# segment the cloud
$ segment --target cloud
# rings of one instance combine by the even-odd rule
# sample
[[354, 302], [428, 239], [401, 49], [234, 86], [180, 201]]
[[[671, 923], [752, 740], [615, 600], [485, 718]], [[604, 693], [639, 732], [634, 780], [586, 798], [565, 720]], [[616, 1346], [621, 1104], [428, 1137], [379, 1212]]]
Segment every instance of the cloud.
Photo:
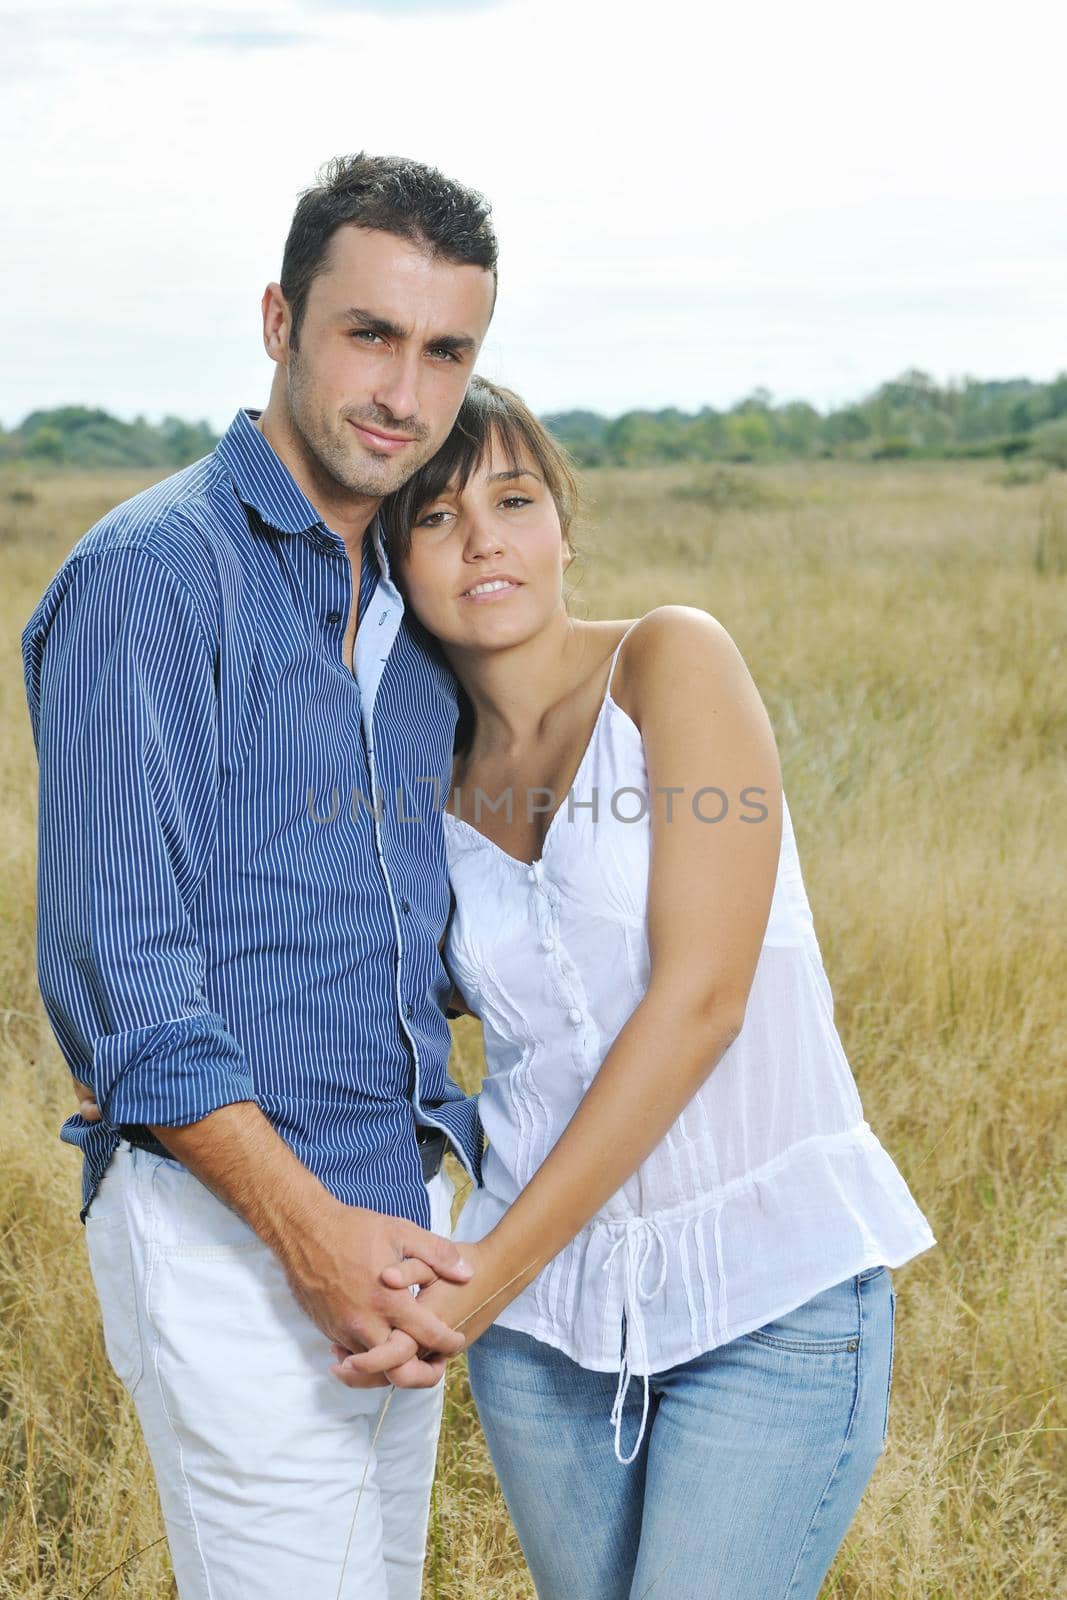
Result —
[[512, 0], [260, 0], [232, 0], [218, 7], [203, 2], [179, 5], [178, 0], [144, 0], [136, 5], [123, 0], [112, 6], [68, 0], [39, 0], [31, 12], [22, 0], [0, 0], [0, 24], [5, 34], [5, 50], [0, 57], [0, 80], [17, 81], [39, 76], [55, 77], [62, 69], [62, 58], [72, 52], [147, 57], [184, 50], [225, 55], [245, 55], [324, 42], [340, 24], [358, 23], [359, 16], [395, 21], [474, 16], [504, 9]]
[[113, 52], [118, 49], [139, 54], [186, 47], [244, 51], [277, 48], [304, 43], [315, 35], [297, 25], [299, 15], [281, 11], [273, 16], [235, 6], [220, 8], [203, 5], [153, 11], [129, 4], [107, 7], [60, 3], [41, 8], [38, 12], [14, 17], [0, 12], [5, 22], [15, 21], [14, 33], [23, 67], [39, 56], [39, 64], [47, 67], [49, 52], [62, 45]]
[[9, 79], [36, 73], [55, 74], [57, 50], [74, 49], [145, 56], [183, 49], [240, 54], [313, 44], [339, 22], [356, 20], [360, 14], [391, 20], [457, 17], [502, 9], [510, 0], [303, 0], [267, 0], [267, 4], [252, 4], [250, 0], [232, 0], [222, 7], [205, 4], [180, 5], [174, 0], [158, 0], [145, 4], [78, 4], [68, 0], [44, 0], [30, 12], [21, 0], [0, 0], [0, 20], [6, 35], [5, 58], [0, 66], [0, 78]]
[[313, 0], [313, 9], [321, 10], [371, 13], [392, 18], [455, 15], [493, 10], [507, 4], [509, 0]]
[[226, 49], [244, 52], [253, 49], [270, 49], [303, 44], [313, 37], [310, 33], [290, 31], [283, 28], [255, 28], [244, 25], [227, 26], [221, 19], [212, 18], [210, 25], [191, 32], [186, 36], [190, 44], [203, 48]]

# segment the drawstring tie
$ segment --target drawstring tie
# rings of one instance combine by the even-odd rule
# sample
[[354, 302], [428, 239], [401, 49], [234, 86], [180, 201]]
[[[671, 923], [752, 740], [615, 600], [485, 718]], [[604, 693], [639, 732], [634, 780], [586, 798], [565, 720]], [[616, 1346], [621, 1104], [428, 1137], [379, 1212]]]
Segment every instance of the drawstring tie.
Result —
[[[615, 1455], [620, 1464], [628, 1465], [635, 1459], [643, 1440], [650, 1404], [648, 1347], [642, 1307], [664, 1288], [667, 1272], [667, 1249], [662, 1233], [655, 1223], [645, 1217], [631, 1217], [626, 1220], [623, 1231], [613, 1246], [602, 1266], [602, 1271], [609, 1272], [618, 1253], [624, 1253], [623, 1305], [625, 1316], [625, 1331], [618, 1387], [611, 1414], [615, 1435]], [[643, 1381], [643, 1397], [641, 1421], [636, 1441], [629, 1456], [622, 1455], [621, 1428], [626, 1397], [631, 1377], [635, 1375], [633, 1353]], [[660, 1259], [659, 1271], [654, 1283], [646, 1285], [644, 1279], [656, 1249]]]

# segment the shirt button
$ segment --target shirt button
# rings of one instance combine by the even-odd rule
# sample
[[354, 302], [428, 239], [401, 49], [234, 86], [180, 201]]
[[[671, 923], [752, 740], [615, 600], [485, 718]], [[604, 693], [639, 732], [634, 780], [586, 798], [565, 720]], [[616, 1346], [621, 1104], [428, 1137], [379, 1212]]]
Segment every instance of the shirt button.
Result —
[[327, 612], [325, 619], [326, 623], [330, 625], [337, 625], [341, 620], [341, 612], [334, 610]]
[[410, 913], [410, 905], [407, 899], [402, 899], [400, 903], [402, 912], [406, 914]]
[[546, 937], [541, 940], [541, 949], [545, 952], [550, 952], [555, 949], [555, 940], [549, 937]]
[[577, 1008], [571, 1008], [567, 1014], [569, 1022], [574, 1026], [579, 1026], [583, 1020], [583, 1013]]
[[527, 872], [527, 878], [530, 883], [535, 883], [537, 878], [536, 870], [531, 866]]

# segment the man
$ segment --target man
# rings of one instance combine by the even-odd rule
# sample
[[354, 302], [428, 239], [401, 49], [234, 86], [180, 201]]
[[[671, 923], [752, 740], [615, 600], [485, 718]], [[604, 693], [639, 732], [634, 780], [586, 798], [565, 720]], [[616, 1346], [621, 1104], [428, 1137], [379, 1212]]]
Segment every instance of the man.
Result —
[[44, 998], [66, 1060], [101, 1108], [98, 1122], [72, 1117], [61, 1135], [84, 1151], [83, 1217], [111, 1362], [134, 1399], [154, 1464], [181, 1600], [416, 1599], [442, 1394], [429, 1363], [424, 1387], [399, 1389], [382, 1415], [382, 1389], [349, 1389], [330, 1376], [330, 1343], [358, 1349], [401, 1327], [426, 1348], [453, 1353], [464, 1342], [405, 1291], [382, 1287], [381, 1270], [406, 1254], [461, 1282], [470, 1274], [449, 1240], [449, 1181], [439, 1169], [446, 1142], [476, 1176], [481, 1142], [474, 1107], [447, 1078], [446, 978], [438, 955], [449, 896], [433, 785], [448, 784], [455, 705], [450, 679], [404, 616], [375, 520], [379, 502], [437, 450], [451, 427], [494, 307], [497, 249], [483, 199], [414, 162], [360, 156], [332, 163], [295, 211], [280, 278], [262, 297], [264, 343], [276, 369], [266, 411], [239, 414], [212, 455], [116, 509], [80, 541], [44, 595], [23, 636], [28, 694], [40, 764], [39, 974]]

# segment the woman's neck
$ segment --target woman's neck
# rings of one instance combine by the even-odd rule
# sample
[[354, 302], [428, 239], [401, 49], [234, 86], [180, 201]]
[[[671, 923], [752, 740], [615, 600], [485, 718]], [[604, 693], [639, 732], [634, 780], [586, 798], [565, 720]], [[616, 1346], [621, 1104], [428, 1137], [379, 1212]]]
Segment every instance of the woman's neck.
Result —
[[515, 756], [537, 745], [543, 733], [548, 715], [572, 694], [591, 671], [588, 625], [561, 613], [532, 637], [506, 649], [466, 650], [448, 645], [444, 651], [459, 681], [471, 701], [475, 720], [472, 748], [478, 755]]

